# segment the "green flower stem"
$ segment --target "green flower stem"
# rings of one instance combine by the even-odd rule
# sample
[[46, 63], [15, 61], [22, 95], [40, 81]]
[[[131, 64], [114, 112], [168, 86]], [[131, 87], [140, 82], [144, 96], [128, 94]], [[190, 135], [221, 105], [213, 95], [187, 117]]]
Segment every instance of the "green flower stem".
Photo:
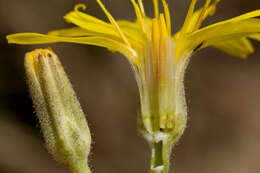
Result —
[[74, 164], [70, 166], [71, 169], [73, 173], [91, 173], [91, 171], [89, 167], [88, 166], [87, 161], [83, 161], [85, 160], [81, 161], [78, 161]]
[[168, 141], [164, 140], [165, 141], [153, 142], [153, 144], [151, 146], [151, 173], [168, 173], [169, 167], [170, 158], [172, 147], [172, 143]]

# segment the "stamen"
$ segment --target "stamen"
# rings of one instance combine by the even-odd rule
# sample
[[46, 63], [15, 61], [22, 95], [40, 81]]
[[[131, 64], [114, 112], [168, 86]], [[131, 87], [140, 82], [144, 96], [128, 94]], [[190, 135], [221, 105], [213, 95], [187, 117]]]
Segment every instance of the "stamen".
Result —
[[159, 58], [158, 70], [159, 86], [158, 90], [159, 94], [158, 93], [159, 105], [159, 115], [160, 128], [166, 128], [167, 120], [167, 114], [165, 111], [166, 108], [167, 110], [167, 103], [164, 101], [167, 99], [168, 95], [166, 95], [166, 93], [167, 87], [165, 86], [166, 82], [168, 85], [167, 76], [168, 76], [167, 71], [167, 65], [168, 65], [170, 64], [167, 64], [171, 62], [167, 61], [167, 37], [168, 35], [165, 21], [164, 14], [160, 14], [159, 27], [160, 35], [159, 54]]
[[143, 0], [138, 0], [138, 3], [143, 16], [144, 18], [146, 16], [145, 13], [144, 7], [142, 1]]
[[154, 7], [154, 11], [155, 17], [156, 18], [158, 19], [159, 15], [159, 9], [158, 0], [153, 0]]
[[167, 2], [164, 0], [162, 0], [163, 5], [164, 9], [165, 16], [166, 20], [167, 30], [169, 35], [171, 35], [171, 20], [169, 8]]
[[84, 4], [77, 4], [76, 6], [75, 4], [74, 11], [77, 11], [78, 13], [79, 9], [86, 10], [86, 5]]
[[108, 18], [110, 22], [114, 27], [116, 31], [117, 31], [123, 42], [125, 42], [130, 48], [131, 46], [127, 39], [123, 33], [115, 20], [112, 16], [108, 11], [100, 0], [96, 0], [99, 5], [102, 9]]
[[131, 0], [133, 6], [138, 20], [140, 26], [143, 33], [146, 37], [147, 39], [147, 33], [145, 27], [144, 20], [142, 16], [139, 8], [135, 1], [136, 0]]
[[195, 7], [197, 0], [192, 0], [192, 1], [189, 8], [187, 15], [185, 19], [185, 21], [181, 30], [181, 34], [179, 35], [182, 35], [187, 31], [188, 25], [192, 17]]
[[[160, 45], [159, 49], [160, 53], [159, 51], [160, 56], [159, 57], [162, 71], [164, 69], [165, 69], [164, 65], [166, 64], [163, 64], [167, 61], [165, 61], [166, 55], [166, 44], [167, 34], [167, 30], [165, 21], [164, 14], [160, 14], [159, 26], [160, 28], [159, 27], [160, 37]], [[164, 76], [159, 75], [162, 77]]]
[[193, 31], [197, 31], [196, 30], [200, 28], [198, 27], [200, 27], [202, 23], [205, 18], [205, 14], [207, 10], [207, 8], [208, 8], [211, 1], [212, 0], [206, 0], [206, 2], [202, 10], [197, 22], [196, 23], [195, 27], [194, 27]]
[[[157, 46], [160, 39], [160, 35], [159, 24], [158, 19], [154, 18], [153, 20], [152, 18], [152, 35], [153, 49], [155, 50]], [[154, 54], [154, 56], [157, 56], [157, 54]]]
[[159, 56], [159, 49], [160, 43], [159, 45], [160, 37], [160, 33], [159, 22], [157, 18], [153, 18], [152, 21], [152, 36], [153, 52], [152, 58], [153, 72], [154, 88], [156, 90], [158, 82], [158, 72]]
[[164, 15], [165, 14], [160, 14], [160, 29], [161, 35], [160, 33], [161, 37], [160, 35], [161, 41], [163, 41], [164, 42], [166, 38], [167, 34], [167, 29], [165, 20]]
[[176, 47], [176, 63], [179, 60], [181, 51], [182, 51], [183, 45], [179, 44], [182, 43], [183, 37], [185, 33], [186, 33], [190, 22], [192, 18], [192, 17], [195, 7], [197, 0], [192, 0], [192, 1], [189, 8], [185, 21], [179, 35], [178, 41]]
[[[212, 4], [208, 14], [206, 15], [213, 15], [215, 13], [216, 9], [216, 7], [220, 1], [221, 0], [215, 0]], [[205, 18], [208, 16], [203, 17]]]

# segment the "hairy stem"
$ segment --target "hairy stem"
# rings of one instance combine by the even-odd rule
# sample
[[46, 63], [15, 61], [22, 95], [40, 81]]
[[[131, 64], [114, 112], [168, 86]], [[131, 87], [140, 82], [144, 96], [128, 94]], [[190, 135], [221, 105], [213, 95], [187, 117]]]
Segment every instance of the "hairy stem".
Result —
[[160, 141], [158, 142], [153, 142], [153, 144], [151, 146], [151, 173], [168, 173], [169, 167], [170, 158], [172, 147], [172, 143], [167, 141]]

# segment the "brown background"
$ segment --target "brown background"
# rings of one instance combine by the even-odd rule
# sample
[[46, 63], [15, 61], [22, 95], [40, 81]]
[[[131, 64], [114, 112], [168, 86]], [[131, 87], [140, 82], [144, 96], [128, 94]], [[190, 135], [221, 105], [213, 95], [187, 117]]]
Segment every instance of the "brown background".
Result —
[[[136, 134], [136, 111], [138, 107], [138, 93], [135, 81], [129, 65], [125, 58], [118, 54], [113, 54], [102, 48], [72, 44], [59, 44], [36, 46], [28, 46], [8, 45], [4, 37], [7, 34], [19, 32], [35, 32], [44, 33], [50, 30], [72, 26], [63, 21], [62, 16], [67, 12], [73, 9], [73, 5], [79, 2], [86, 3], [88, 12], [100, 18], [105, 19], [104, 15], [94, 0], [0, 0], [0, 148], [0, 173], [67, 173], [68, 169], [55, 162], [45, 150], [43, 142], [25, 85], [23, 63], [24, 53], [38, 47], [46, 47], [51, 46], [59, 56], [70, 77], [82, 104], [87, 114], [94, 141], [90, 160], [94, 173], [127, 173], [148, 172], [149, 166], [149, 152], [147, 144]], [[175, 148], [172, 160], [171, 173], [259, 173], [260, 167], [260, 91], [260, 43], [254, 42], [256, 53], [250, 56], [248, 60], [242, 60], [232, 57], [212, 48], [208, 48], [193, 56], [187, 71], [185, 81], [189, 112], [189, 120], [187, 129], [179, 143]], [[260, 8], [260, 0], [223, 0], [220, 5], [215, 16], [209, 18], [206, 23], [211, 23], [229, 18], [250, 11]], [[116, 19], [127, 19], [134, 20], [135, 15], [128, 0], [102, 0]], [[173, 16], [174, 31], [179, 29], [187, 11], [189, 0], [173, 0], [169, 2]], [[151, 17], [152, 11], [152, 0], [144, 0], [147, 12]]]

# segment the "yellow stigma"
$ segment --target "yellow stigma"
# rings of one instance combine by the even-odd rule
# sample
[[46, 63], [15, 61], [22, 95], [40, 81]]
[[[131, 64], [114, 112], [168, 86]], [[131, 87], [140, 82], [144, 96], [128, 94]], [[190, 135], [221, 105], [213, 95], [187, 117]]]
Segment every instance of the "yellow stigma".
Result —
[[160, 17], [159, 16], [159, 7], [158, 0], [153, 0], [154, 8], [155, 19], [156, 18]]

